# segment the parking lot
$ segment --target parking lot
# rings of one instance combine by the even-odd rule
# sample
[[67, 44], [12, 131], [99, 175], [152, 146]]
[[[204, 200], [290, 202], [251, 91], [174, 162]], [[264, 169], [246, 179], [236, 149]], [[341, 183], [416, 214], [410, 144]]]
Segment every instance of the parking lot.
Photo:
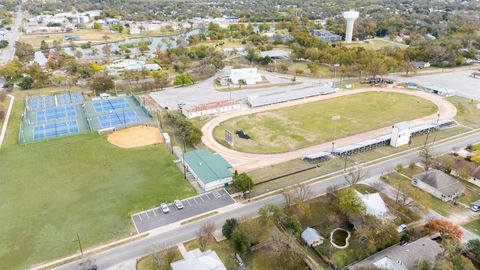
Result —
[[225, 189], [219, 189], [188, 198], [182, 201], [184, 208], [179, 210], [175, 206], [173, 203], [168, 204], [170, 212], [166, 214], [162, 212], [161, 208], [158, 207], [134, 214], [131, 216], [138, 233], [142, 233], [153, 229], [196, 216], [231, 204], [235, 203], [234, 199], [228, 194]]

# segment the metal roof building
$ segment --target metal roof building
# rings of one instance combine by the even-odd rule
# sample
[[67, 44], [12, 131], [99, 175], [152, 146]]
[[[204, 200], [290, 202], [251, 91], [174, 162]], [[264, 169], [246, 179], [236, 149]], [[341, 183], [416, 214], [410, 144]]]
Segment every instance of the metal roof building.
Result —
[[185, 166], [188, 170], [195, 178], [204, 190], [210, 190], [224, 186], [231, 182], [233, 174], [230, 170], [232, 167], [222, 156], [212, 153], [206, 149], [200, 149], [184, 153]]
[[279, 92], [271, 94], [259, 95], [252, 95], [248, 97], [248, 102], [251, 107], [257, 107], [270, 105], [280, 103], [301, 99], [322, 95], [334, 93], [338, 91], [338, 88], [335, 88], [327, 86], [322, 86], [322, 87], [307, 89], [295, 90]]

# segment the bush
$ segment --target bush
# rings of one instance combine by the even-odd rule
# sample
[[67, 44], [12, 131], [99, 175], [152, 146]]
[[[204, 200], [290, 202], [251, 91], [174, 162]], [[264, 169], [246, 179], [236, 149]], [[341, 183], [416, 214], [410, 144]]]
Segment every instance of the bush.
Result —
[[222, 234], [228, 239], [230, 239], [232, 236], [233, 231], [237, 228], [238, 228], [238, 223], [236, 219], [234, 218], [230, 218], [232, 219], [227, 219], [222, 227]]
[[244, 232], [237, 228], [232, 232], [232, 234], [230, 240], [231, 245], [234, 250], [238, 253], [242, 254], [246, 254], [250, 249], [250, 244]]
[[6, 92], [4, 90], [0, 90], [0, 102], [4, 102], [6, 98]]
[[6, 48], [8, 46], [9, 42], [6, 40], [0, 40], [0, 49]]
[[415, 169], [416, 165], [415, 162], [410, 162], [408, 168], [411, 170]]
[[27, 89], [31, 89], [33, 85], [34, 81], [30, 76], [25, 76], [22, 80], [18, 85], [21, 89], [25, 90]]
[[0, 120], [3, 120], [5, 117], [5, 112], [2, 110], [0, 110]]
[[300, 222], [296, 216], [294, 215], [287, 217], [283, 222], [284, 227], [292, 231], [294, 234], [298, 235], [301, 233], [302, 227]]

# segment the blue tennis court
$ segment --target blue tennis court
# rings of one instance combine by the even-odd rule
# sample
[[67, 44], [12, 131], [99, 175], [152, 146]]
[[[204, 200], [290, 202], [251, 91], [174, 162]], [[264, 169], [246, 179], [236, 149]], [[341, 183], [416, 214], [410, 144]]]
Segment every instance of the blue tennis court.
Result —
[[69, 92], [67, 93], [57, 94], [56, 97], [58, 106], [72, 104], [77, 104], [82, 103], [85, 101], [83, 96], [82, 93], [78, 92]]
[[35, 120], [37, 123], [40, 122], [44, 122], [48, 121], [53, 120], [63, 119], [76, 117], [76, 111], [74, 106], [62, 106], [60, 107], [55, 107], [47, 109], [37, 111], [36, 114]]
[[55, 106], [55, 100], [54, 96], [36, 96], [38, 97], [33, 97], [28, 99], [28, 105], [29, 109], [34, 110]]
[[135, 111], [128, 111], [124, 112], [120, 112], [101, 115], [97, 116], [100, 123], [101, 129], [103, 129], [122, 126], [127, 125], [139, 123], [141, 122], [137, 115]]
[[98, 101], [94, 101], [93, 104], [96, 113], [107, 111], [111, 111], [123, 109], [130, 107], [130, 106], [127, 100], [123, 98], [116, 98], [118, 99], [113, 99]]
[[63, 136], [75, 134], [79, 133], [79, 129], [77, 121], [73, 120], [74, 121], [66, 121], [47, 124], [39, 125], [34, 126], [33, 131], [34, 131], [33, 138], [35, 140], [39, 140], [60, 137], [58, 136]]

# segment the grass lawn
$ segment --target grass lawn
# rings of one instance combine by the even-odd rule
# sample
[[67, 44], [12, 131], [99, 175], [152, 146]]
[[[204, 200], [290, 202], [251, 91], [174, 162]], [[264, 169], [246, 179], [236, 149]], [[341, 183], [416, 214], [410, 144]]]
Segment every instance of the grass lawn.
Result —
[[480, 235], [480, 219], [476, 219], [476, 220], [470, 222], [466, 224], [462, 225], [464, 227], [476, 234], [479, 235]]
[[352, 42], [351, 44], [347, 44], [342, 42], [343, 45], [347, 47], [362, 47], [366, 49], [378, 50], [384, 47], [391, 46], [404, 48], [408, 47], [408, 45], [400, 43], [395, 42], [387, 39], [381, 38], [373, 38], [375, 39], [364, 40], [366, 41]]
[[[160, 267], [157, 267], [157, 266], [154, 255], [150, 255], [142, 258], [137, 264], [137, 270], [170, 270], [172, 269], [168, 263], [167, 262], [167, 250], [160, 251], [162, 252], [157, 253], [157, 256], [160, 256], [162, 263]], [[173, 247], [170, 249], [175, 251], [175, 257], [172, 261], [177, 261], [183, 259], [183, 258], [180, 252], [177, 247]]]
[[[303, 74], [299, 75], [306, 76], [310, 76], [318, 78], [330, 78], [334, 76], [334, 72], [330, 70], [330, 68], [326, 66], [322, 65], [319, 66], [319, 69], [317, 74], [311, 74], [311, 73], [307, 66], [307, 62], [294, 62], [288, 65], [288, 73], [292, 75], [296, 75], [296, 70], [303, 70]], [[341, 74], [339, 73], [336, 75], [338, 76]]]
[[456, 96], [447, 98], [447, 100], [454, 104], [457, 110], [456, 120], [460, 123], [469, 127], [474, 128], [480, 128], [480, 111], [476, 107], [479, 102], [472, 100]]
[[[225, 129], [234, 130], [241, 129], [251, 136], [252, 140], [237, 140], [233, 149], [245, 152], [260, 153], [281, 153], [314, 145], [333, 140], [335, 125], [336, 127], [336, 137], [340, 138], [375, 129], [388, 126], [398, 122], [416, 119], [434, 113], [437, 109], [434, 104], [426, 100], [405, 94], [378, 92], [368, 92], [305, 104], [272, 111], [253, 114], [229, 120], [220, 124], [214, 131], [216, 139], [221, 143]], [[341, 119], [337, 121], [330, 120], [333, 115], [340, 115]]]
[[118, 148], [108, 143], [105, 138], [96, 134], [80, 135], [27, 145], [17, 145], [18, 129], [24, 101], [19, 93], [16, 100], [4, 147], [0, 148], [0, 215], [3, 221], [0, 225], [0, 258], [4, 269], [24, 269], [33, 264], [72, 254], [78, 250], [73, 240], [78, 232], [85, 248], [90, 247], [129, 235], [133, 231], [129, 215], [132, 211], [145, 209], [156, 205], [161, 201], [169, 201], [195, 194], [188, 182], [184, 181], [181, 173], [173, 163], [173, 159], [165, 145], [152, 146], [128, 150]]

